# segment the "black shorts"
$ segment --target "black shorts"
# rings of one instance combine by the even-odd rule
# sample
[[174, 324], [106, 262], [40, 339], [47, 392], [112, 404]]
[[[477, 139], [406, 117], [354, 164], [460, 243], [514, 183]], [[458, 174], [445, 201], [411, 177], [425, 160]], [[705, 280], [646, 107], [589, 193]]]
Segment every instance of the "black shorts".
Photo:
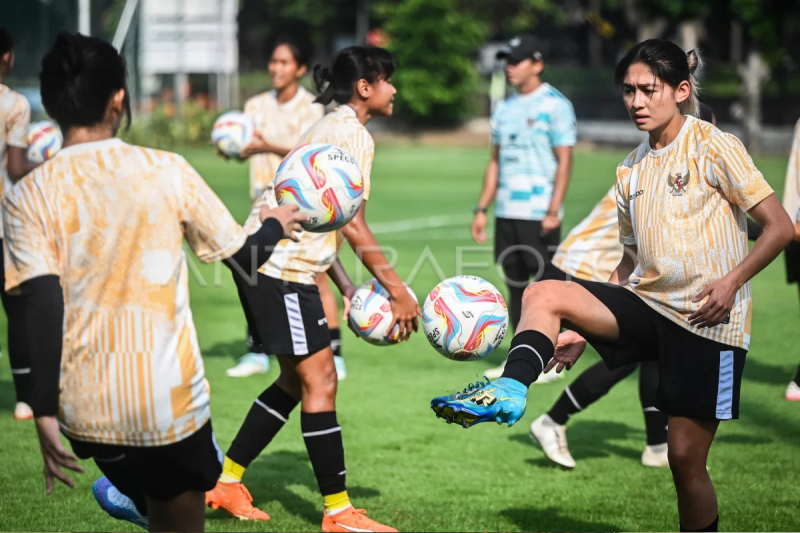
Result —
[[800, 242], [792, 241], [786, 249], [784, 255], [786, 267], [787, 281], [789, 283], [800, 283]]
[[148, 447], [121, 446], [93, 443], [70, 439], [73, 451], [81, 459], [93, 459], [105, 476], [124, 494], [135, 500], [143, 495], [157, 501], [171, 500], [181, 494], [190, 491], [206, 492], [214, 488], [221, 473], [223, 456], [215, 441], [210, 419], [201, 429], [182, 441], [164, 446]]
[[284, 281], [258, 273], [256, 284], [237, 283], [240, 299], [245, 311], [250, 328], [261, 343], [264, 353], [275, 355], [289, 355], [304, 356], [316, 353], [330, 346], [331, 339], [323, 306], [317, 286]]
[[541, 271], [541, 275], [545, 276], [544, 270], [552, 266], [551, 261], [560, 242], [561, 228], [557, 228], [545, 235], [541, 235], [541, 221], [496, 218], [495, 235], [495, 262], [501, 265], [506, 273], [507, 277], [512, 277], [515, 272], [526, 272], [528, 277], [535, 276]]
[[620, 331], [619, 341], [611, 342], [587, 337], [587, 341], [595, 348], [611, 370], [631, 363], [658, 360], [660, 377], [655, 406], [669, 415], [708, 420], [738, 419], [741, 382], [747, 350], [714, 341], [692, 333], [651, 308], [638, 296], [628, 289], [611, 284], [574, 279], [605, 305], [615, 315]]

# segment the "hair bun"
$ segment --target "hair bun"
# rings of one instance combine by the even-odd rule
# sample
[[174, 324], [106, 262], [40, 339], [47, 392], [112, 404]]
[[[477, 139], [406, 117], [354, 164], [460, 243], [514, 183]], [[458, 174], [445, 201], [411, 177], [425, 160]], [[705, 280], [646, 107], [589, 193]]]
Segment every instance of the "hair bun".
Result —
[[686, 55], [689, 71], [693, 76], [702, 64], [702, 61], [697, 51], [693, 49], [687, 52]]
[[58, 59], [58, 70], [62, 73], [65, 78], [75, 78], [84, 70], [85, 62], [79, 46], [76, 41], [84, 37], [80, 35], [73, 35], [67, 32], [63, 32], [58, 35], [53, 50], [60, 52]]

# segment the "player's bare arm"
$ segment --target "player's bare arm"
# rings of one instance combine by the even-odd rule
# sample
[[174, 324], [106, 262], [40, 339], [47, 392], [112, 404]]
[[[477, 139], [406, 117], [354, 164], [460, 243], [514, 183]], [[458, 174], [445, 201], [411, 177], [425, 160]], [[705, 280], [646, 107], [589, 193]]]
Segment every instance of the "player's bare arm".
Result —
[[559, 214], [561, 208], [567, 191], [571, 176], [573, 161], [573, 146], [559, 146], [554, 148], [553, 151], [558, 162], [555, 178], [553, 193], [547, 213], [542, 222], [542, 233], [546, 234], [557, 228], [561, 225]]
[[487, 223], [487, 219], [486, 212], [494, 200], [498, 185], [499, 153], [500, 149], [498, 145], [493, 145], [491, 149], [491, 156], [485, 172], [483, 186], [475, 212], [471, 226], [471, 230], [473, 238], [478, 244], [483, 244], [488, 240], [485, 231]]

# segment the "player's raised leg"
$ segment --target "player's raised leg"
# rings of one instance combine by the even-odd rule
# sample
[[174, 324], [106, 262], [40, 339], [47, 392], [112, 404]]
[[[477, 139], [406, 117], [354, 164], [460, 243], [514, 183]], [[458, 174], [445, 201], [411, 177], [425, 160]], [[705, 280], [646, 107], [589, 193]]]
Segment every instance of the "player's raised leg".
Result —
[[[479, 382], [469, 386], [460, 393], [435, 398], [431, 404], [438, 417], [469, 427], [480, 422], [494, 421], [512, 426], [525, 414], [527, 388], [535, 381], [554, 356], [562, 323], [580, 324], [580, 331], [597, 338], [615, 342], [619, 337], [619, 329], [615, 316], [598, 298], [577, 282], [551, 281], [533, 283], [524, 293], [522, 314], [517, 333], [512, 341], [507, 362], [502, 377], [494, 381]], [[560, 360], [575, 362], [585, 346], [585, 340], [575, 347], [571, 343], [559, 346]], [[566, 332], [562, 339], [567, 341], [573, 332]]]

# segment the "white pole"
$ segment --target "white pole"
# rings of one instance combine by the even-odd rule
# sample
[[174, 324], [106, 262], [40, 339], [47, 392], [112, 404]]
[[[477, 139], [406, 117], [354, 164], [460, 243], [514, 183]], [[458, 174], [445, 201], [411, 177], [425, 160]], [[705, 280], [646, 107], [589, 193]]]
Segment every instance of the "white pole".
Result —
[[130, 29], [130, 28], [139, 0], [127, 0], [122, 13], [121, 18], [115, 33], [113, 40], [113, 46], [120, 52]]
[[90, 35], [91, 31], [90, 1], [91, 0], [79, 0], [79, 26], [78, 30], [80, 34], [86, 35]]

